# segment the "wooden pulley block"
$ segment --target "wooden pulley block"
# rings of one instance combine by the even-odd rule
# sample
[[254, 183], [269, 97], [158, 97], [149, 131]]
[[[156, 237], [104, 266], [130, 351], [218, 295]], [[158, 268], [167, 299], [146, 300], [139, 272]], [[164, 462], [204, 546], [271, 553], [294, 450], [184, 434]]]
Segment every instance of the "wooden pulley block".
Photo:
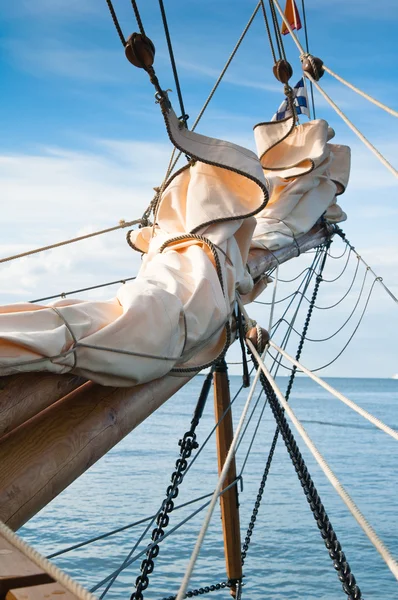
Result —
[[[253, 327], [247, 332], [246, 337], [249, 341], [250, 340], [260, 354], [264, 351], [265, 347], [268, 342], [270, 338], [268, 331], [263, 328], [258, 327]], [[261, 333], [261, 335], [258, 334]]]
[[289, 81], [293, 73], [293, 70], [289, 62], [285, 61], [287, 60], [279, 59], [273, 67], [273, 73], [277, 80], [285, 84]]
[[148, 37], [138, 33], [133, 33], [127, 40], [125, 48], [125, 54], [130, 63], [137, 67], [147, 70], [153, 65], [155, 54], [155, 47], [152, 41]]
[[309, 74], [316, 82], [323, 76], [324, 72], [323, 65], [323, 61], [319, 58], [311, 55], [307, 55], [302, 62], [302, 67], [304, 72]]

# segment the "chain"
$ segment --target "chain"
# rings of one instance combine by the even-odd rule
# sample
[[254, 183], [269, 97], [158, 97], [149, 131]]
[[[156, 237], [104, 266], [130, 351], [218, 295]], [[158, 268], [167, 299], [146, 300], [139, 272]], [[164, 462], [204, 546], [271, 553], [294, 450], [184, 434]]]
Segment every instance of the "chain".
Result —
[[[301, 484], [320, 532], [338, 575], [344, 591], [347, 595], [349, 600], [360, 600], [362, 597], [360, 589], [356, 584], [355, 578], [351, 571], [349, 564], [338, 540], [310, 474], [286, 419], [283, 408], [280, 405], [274, 392], [264, 374], [260, 374], [260, 380], [267, 396], [272, 411]], [[256, 363], [254, 357], [252, 357], [254, 363]]]
[[[242, 565], [244, 565], [255, 524], [258, 512], [262, 499], [265, 486], [272, 462], [279, 435], [279, 427], [277, 427], [273, 438], [266, 464], [259, 488], [246, 535], [242, 548]], [[320, 284], [322, 280], [322, 275], [330, 243], [329, 241], [324, 247], [324, 254], [320, 268], [318, 273], [303, 329], [296, 355], [296, 361], [300, 359], [302, 350], [316, 300]], [[287, 402], [292, 389], [297, 369], [293, 366], [285, 395]]]
[[[190, 598], [205, 594], [211, 592], [231, 587], [231, 583], [227, 581], [222, 582], [218, 583], [188, 591], [184, 597], [186, 598]], [[164, 600], [176, 600], [177, 595], [172, 595], [161, 599]]]
[[146, 557], [141, 564], [141, 572], [135, 581], [136, 588], [131, 596], [131, 600], [143, 600], [143, 591], [146, 590], [149, 584], [149, 575], [154, 571], [154, 559], [159, 555], [159, 545], [155, 542], [164, 535], [164, 529], [169, 525], [169, 514], [174, 510], [174, 501], [177, 497], [179, 493], [179, 486], [182, 482], [186, 470], [188, 466], [188, 460], [191, 456], [192, 452], [197, 449], [199, 445], [196, 440], [196, 435], [195, 431], [201, 417], [211, 386], [213, 375], [211, 371], [207, 376], [203, 384], [201, 392], [195, 409], [190, 428], [179, 441], [180, 451], [180, 455], [176, 462], [174, 471], [171, 476], [171, 485], [167, 486], [166, 495], [156, 519], [157, 526], [152, 531], [151, 540], [156, 543], [146, 553]]

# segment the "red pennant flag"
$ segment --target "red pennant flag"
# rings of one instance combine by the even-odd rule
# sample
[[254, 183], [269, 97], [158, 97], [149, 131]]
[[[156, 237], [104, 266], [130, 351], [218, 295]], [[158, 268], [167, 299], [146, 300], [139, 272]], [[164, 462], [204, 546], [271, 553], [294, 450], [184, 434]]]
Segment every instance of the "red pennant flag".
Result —
[[[296, 5], [295, 0], [287, 0], [286, 3], [284, 14], [290, 26], [294, 30], [298, 30], [302, 28], [301, 22], [298, 10]], [[283, 22], [281, 32], [284, 36], [289, 33], [289, 31], [284, 21]]]

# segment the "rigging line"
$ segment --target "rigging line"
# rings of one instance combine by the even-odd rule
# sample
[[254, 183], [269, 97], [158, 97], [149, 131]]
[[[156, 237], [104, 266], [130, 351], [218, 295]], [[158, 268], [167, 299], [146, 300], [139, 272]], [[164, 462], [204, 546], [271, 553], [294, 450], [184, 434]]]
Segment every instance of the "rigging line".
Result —
[[296, 281], [302, 275], [310, 269], [310, 267], [307, 267], [296, 276], [294, 278], [290, 279], [285, 279], [279, 278], [279, 281], [285, 283], [290, 283]]
[[[306, 13], [305, 4], [305, 0], [301, 0], [303, 17], [304, 23], [305, 41], [306, 43], [306, 52], [309, 53], [309, 43], [307, 26]], [[316, 119], [316, 116], [315, 105], [313, 87], [312, 82], [310, 82], [311, 103], [312, 105], [313, 119]]]
[[334, 396], [377, 427], [398, 441], [398, 432], [391, 428], [379, 419], [349, 399], [311, 371], [291, 356], [284, 350], [280, 348], [271, 340], [270, 344], [277, 352], [281, 354], [290, 362], [297, 367], [314, 381]]
[[276, 305], [276, 296], [278, 283], [279, 273], [279, 264], [278, 262], [276, 269], [274, 283], [272, 298], [271, 303], [270, 315], [269, 318], [268, 331], [271, 331], [273, 322], [275, 303]]
[[360, 301], [361, 300], [365, 284], [367, 278], [368, 270], [365, 270], [364, 276], [358, 297], [352, 310], [350, 314], [344, 323], [331, 335], [327, 337], [323, 338], [312, 338], [306, 337], [305, 340], [312, 342], [323, 342], [328, 341], [334, 337], [344, 329], [344, 328], [349, 322], [355, 313]]
[[385, 545], [368, 522], [342, 485], [339, 480], [313, 442], [281, 392], [277, 384], [264, 364], [262, 359], [249, 339], [247, 343], [258, 362], [259, 366], [272, 388], [280, 403], [291, 420], [313, 456], [336, 491], [371, 542], [378, 551], [397, 580], [398, 580], [398, 564]]
[[141, 35], [146, 36], [144, 28], [139, 11], [136, 0], [131, 0], [132, 7], [134, 12], [135, 16]]
[[279, 54], [280, 59], [284, 59], [286, 62], [286, 57], [285, 53], [284, 46], [280, 30], [275, 11], [275, 8], [272, 2], [272, 0], [269, 0], [270, 8], [271, 13], [273, 22], [275, 38], [276, 38]]
[[220, 493], [224, 482], [229, 470], [232, 459], [235, 455], [236, 445], [245, 421], [257, 383], [261, 373], [260, 367], [257, 371], [238, 424], [220, 475], [218, 479], [217, 485], [210, 503], [196, 543], [179, 590], [177, 596], [177, 600], [183, 600], [191, 576], [198, 556], [211, 519]]
[[[192, 127], [191, 131], [195, 131], [196, 128], [214, 95], [238, 50], [261, 6], [261, 0], [257, 4], [248, 22], [243, 31], [230, 55], [225, 64], [218, 78], [213, 86], [194, 123]], [[170, 170], [172, 172], [179, 159], [182, 154], [181, 150], [177, 156]]]
[[31, 300], [30, 299], [29, 303], [35, 303], [53, 299], [61, 297], [62, 298], [74, 294], [92, 290], [117, 284], [124, 284], [129, 281], [135, 280], [137, 277], [129, 277], [123, 279], [109, 282], [88, 287], [70, 291], [66, 292], [62, 292], [58, 294], [37, 299]]
[[355, 248], [347, 239], [344, 233], [341, 228], [335, 225], [335, 231], [341, 238], [351, 249], [357, 257], [367, 268], [373, 274], [376, 279], [382, 286], [392, 299], [398, 304], [398, 300], [396, 297], [386, 285], [384, 282], [382, 277], [378, 276], [375, 272], [365, 260], [358, 253]]
[[[372, 294], [375, 284], [377, 280], [374, 279], [369, 292], [367, 299], [360, 317], [358, 322], [347, 342], [342, 349], [333, 360], [319, 367], [315, 368], [311, 370], [313, 373], [321, 370], [333, 364], [344, 352], [352, 340], [358, 329], [362, 321], [364, 316]], [[290, 368], [285, 366], [286, 365], [281, 364], [282, 368], [287, 369], [285, 370], [290, 370]], [[270, 354], [270, 355], [274, 360], [274, 356]]]
[[158, 0], [162, 18], [169, 54], [171, 64], [175, 83], [180, 106], [181, 114], [180, 119], [186, 124], [189, 117], [185, 112], [185, 110], [182, 93], [181, 89], [174, 55], [168, 24], [165, 10], [163, 0]]
[[[210, 500], [205, 503], [163, 535], [158, 538], [157, 541], [153, 542], [137, 554], [131, 558], [124, 564], [100, 582], [90, 589], [91, 593], [99, 589], [103, 584], [108, 582], [111, 578], [116, 577], [133, 563], [135, 562], [156, 544], [161, 542], [192, 519], [210, 504]], [[238, 478], [235, 479], [235, 480], [222, 490], [218, 495], [221, 496], [237, 484]], [[213, 491], [212, 493], [209, 495], [213, 495]]]
[[333, 283], [340, 279], [346, 270], [347, 267], [350, 259], [351, 257], [351, 250], [350, 250], [347, 257], [345, 265], [343, 269], [340, 274], [336, 277], [332, 279], [329, 279], [323, 278], [323, 281], [327, 283]]
[[[331, 305], [327, 306], [320, 306], [314, 305], [314, 309], [315, 308], [319, 310], [327, 310], [332, 309], [339, 305], [347, 296], [351, 290], [356, 280], [359, 268], [360, 261], [358, 259], [357, 264], [354, 273], [353, 278], [349, 287], [345, 294], [335, 303]], [[367, 273], [367, 270], [364, 272]]]
[[[239, 474], [240, 479], [243, 475], [243, 474], [245, 467], [253, 446], [253, 444], [257, 435], [259, 427], [261, 423], [267, 404], [267, 399], [266, 397], [259, 417], [251, 440], [245, 457]], [[259, 397], [260, 400], [260, 398], [264, 390], [261, 390]]]
[[125, 39], [122, 31], [115, 11], [111, 0], [106, 0], [107, 5], [109, 9], [112, 19], [118, 34], [121, 42], [124, 48], [126, 45], [126, 39]]
[[63, 246], [80, 241], [104, 234], [118, 230], [126, 227], [133, 226], [140, 223], [141, 219], [130, 221], [127, 222], [123, 220], [120, 221], [118, 226], [116, 226], [69, 239], [56, 243], [10, 256], [0, 259], [0, 264], [4, 263], [20, 258], [28, 256], [39, 253], [44, 251]]
[[337, 260], [342, 258], [346, 253], [348, 249], [348, 245], [346, 243], [344, 250], [342, 254], [337, 256], [333, 256], [330, 252], [328, 252], [328, 256], [333, 259], [335, 259]]
[[270, 29], [265, 7], [264, 0], [261, 0], [261, 3], [264, 20], [267, 33], [271, 51], [273, 59], [275, 64], [277, 63], [277, 60], [273, 43]]
[[236, 447], [236, 455], [242, 442], [244, 438], [248, 428], [256, 410], [261, 398], [263, 391], [264, 390], [260, 390], [259, 394], [256, 401], [251, 413], [246, 423], [242, 433]]
[[280, 15], [288, 30], [291, 35], [294, 42], [302, 55], [306, 54], [305, 53], [304, 49], [299, 41], [297, 37], [294, 33], [287, 18], [281, 8], [277, 0], [270, 0], [270, 2], [274, 7], [274, 11], [275, 9], [275, 5]]
[[351, 121], [323, 89], [319, 84], [307, 71], [304, 75], [310, 80], [325, 99], [348, 126], [364, 144], [379, 160], [394, 176], [398, 178], [398, 172], [376, 148], [361, 132]]
[[333, 77], [372, 103], [394, 116], [398, 118], [398, 112], [392, 109], [371, 96], [361, 90], [352, 84], [347, 81], [327, 67], [323, 64], [323, 70], [330, 74]]
[[[213, 427], [209, 434], [191, 460], [186, 469], [182, 475], [183, 479], [184, 479], [188, 472], [204, 449], [214, 433], [219, 424], [221, 423], [227, 413], [231, 410], [232, 406], [238, 397], [243, 388], [242, 384], [232, 399], [229, 405], [221, 416], [219, 420]], [[129, 560], [131, 556], [137, 548], [140, 543], [154, 523], [155, 519], [162, 509], [161, 506], [153, 519], [145, 529], [138, 540], [133, 547], [128, 556], [126, 560]], [[105, 595], [109, 589], [113, 584], [116, 578], [108, 577], [105, 581], [101, 582], [98, 587], [101, 587], [102, 584], [108, 582], [110, 579], [111, 581], [110, 585], [106, 588], [101, 596], [102, 599]], [[254, 368], [253, 366], [249, 374], [253, 372]]]
[[[154, 517], [156, 518], [156, 514], [155, 514], [129, 524], [110, 531], [106, 533], [96, 536], [84, 541], [60, 550], [51, 554], [46, 557], [47, 559], [51, 559], [77, 549], [98, 541], [102, 540], [132, 528], [150, 520]], [[211, 496], [213, 492], [203, 495], [192, 500], [186, 502], [173, 508], [173, 512], [180, 509], [192, 504], [198, 502]]]

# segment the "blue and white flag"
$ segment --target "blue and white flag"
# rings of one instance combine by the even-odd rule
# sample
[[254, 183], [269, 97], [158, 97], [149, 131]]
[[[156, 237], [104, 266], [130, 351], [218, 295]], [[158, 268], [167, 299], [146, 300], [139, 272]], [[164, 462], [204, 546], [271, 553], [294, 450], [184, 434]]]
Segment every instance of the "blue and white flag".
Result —
[[[304, 114], [310, 117], [309, 106], [307, 92], [305, 82], [303, 77], [293, 88], [294, 96], [294, 104], [298, 115]], [[288, 102], [286, 98], [281, 104], [272, 119], [272, 121], [278, 121], [286, 118], [291, 116], [291, 111], [288, 106]]]

